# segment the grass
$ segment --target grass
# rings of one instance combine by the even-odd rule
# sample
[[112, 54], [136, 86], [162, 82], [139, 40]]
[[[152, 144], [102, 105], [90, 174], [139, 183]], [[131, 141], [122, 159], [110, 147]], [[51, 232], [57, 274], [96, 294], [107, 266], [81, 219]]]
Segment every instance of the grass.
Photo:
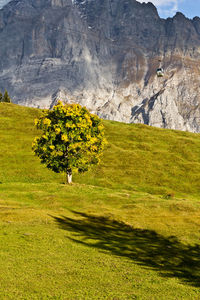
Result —
[[200, 299], [200, 245], [199, 238], [200, 218], [199, 187], [200, 173], [200, 140], [198, 134], [154, 128], [143, 125], [124, 124], [104, 120], [108, 144], [101, 164], [84, 175], [74, 175], [74, 184], [70, 186], [63, 184], [65, 177], [47, 170], [32, 153], [31, 148], [32, 140], [38, 133], [34, 127], [34, 119], [40, 114], [40, 110], [0, 103], [0, 299], [151, 299]]

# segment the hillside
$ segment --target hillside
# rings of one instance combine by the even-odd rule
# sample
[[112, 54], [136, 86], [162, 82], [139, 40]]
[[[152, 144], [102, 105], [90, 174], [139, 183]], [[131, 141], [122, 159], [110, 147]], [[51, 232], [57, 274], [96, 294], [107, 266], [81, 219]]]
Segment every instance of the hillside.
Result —
[[38, 133], [34, 127], [34, 119], [41, 113], [38, 109], [22, 107], [17, 105], [0, 103], [0, 235], [1, 239], [0, 258], [0, 270], [1, 276], [0, 299], [139, 299], [199, 299], [200, 257], [199, 233], [200, 219], [199, 189], [200, 143], [198, 134], [154, 128], [144, 125], [125, 124], [112, 121], [104, 121], [108, 145], [100, 165], [84, 175], [74, 175], [74, 184], [70, 186], [63, 184], [63, 176], [47, 170], [33, 154], [31, 148], [32, 140]]
[[[79, 183], [83, 183], [112, 188], [127, 189], [146, 192], [161, 195], [170, 192], [177, 194], [189, 194], [200, 195], [200, 189], [199, 183], [200, 179], [200, 141], [199, 134], [193, 134], [186, 132], [159, 129], [140, 124], [126, 124], [110, 121], [103, 121], [106, 129], [106, 136], [109, 143], [104, 155], [101, 165], [90, 172], [80, 176], [75, 176], [75, 181]], [[0, 181], [5, 182], [47, 182], [51, 181], [62, 182], [62, 176], [54, 174], [41, 165], [38, 160], [31, 151], [31, 147], [34, 137], [39, 134], [33, 126], [34, 120], [40, 112], [36, 109], [31, 109], [11, 104], [0, 104], [1, 117], [0, 122], [1, 144], [3, 154], [0, 158], [1, 172], [0, 177]]]
[[[41, 0], [37, 1], [29, 0], [12, 0], [0, 10], [0, 90], [7, 89], [14, 102], [24, 105], [36, 107], [51, 107], [60, 98], [68, 102], [78, 101], [104, 118], [129, 123], [142, 123], [158, 127], [200, 132], [200, 95], [199, 91], [200, 71], [200, 18], [189, 19], [179, 12], [172, 18], [164, 19], [160, 18], [154, 5], [150, 3], [140, 3], [135, 0], [84, 0]], [[157, 79], [156, 69], [160, 66], [164, 67], [165, 77]]]

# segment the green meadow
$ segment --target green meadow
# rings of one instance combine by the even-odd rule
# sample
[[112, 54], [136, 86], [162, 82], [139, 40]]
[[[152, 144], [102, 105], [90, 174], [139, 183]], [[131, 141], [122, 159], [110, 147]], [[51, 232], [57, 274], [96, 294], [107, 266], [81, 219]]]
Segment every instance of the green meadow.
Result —
[[138, 124], [127, 124], [110, 121], [103, 121], [108, 142], [100, 165], [81, 175], [75, 173], [72, 185], [66, 185], [64, 174], [56, 174], [46, 168], [33, 153], [31, 148], [34, 137], [41, 134], [34, 127], [34, 119], [40, 115], [40, 110], [18, 106], [13, 104], [0, 103], [0, 299], [85, 299], [107, 299], [111, 300], [132, 299], [161, 299], [165, 300], [176, 299], [200, 299], [200, 135], [180, 131], [161, 129]]

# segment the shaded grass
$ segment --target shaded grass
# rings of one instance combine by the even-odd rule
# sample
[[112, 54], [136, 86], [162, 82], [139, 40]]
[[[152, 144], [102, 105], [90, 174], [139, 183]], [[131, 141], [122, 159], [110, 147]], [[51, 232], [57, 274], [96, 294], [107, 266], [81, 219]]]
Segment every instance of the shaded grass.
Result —
[[109, 142], [100, 165], [84, 175], [75, 175], [74, 179], [76, 183], [70, 186], [65, 185], [63, 174], [56, 174], [46, 169], [33, 154], [31, 150], [32, 139], [39, 133], [34, 129], [34, 119], [40, 114], [40, 110], [0, 103], [0, 254], [0, 299], [196, 299], [200, 299], [199, 278], [199, 244], [200, 222], [199, 185], [200, 143], [198, 134], [160, 129], [141, 125], [131, 125], [114, 122], [104, 121], [107, 138]]
[[152, 230], [147, 230], [135, 228], [122, 222], [99, 216], [77, 212], [74, 211], [74, 214], [82, 218], [76, 219], [65, 217], [56, 217], [54, 218], [62, 229], [73, 232], [76, 238], [70, 239], [74, 242], [95, 248], [104, 250], [118, 256], [126, 257], [143, 266], [158, 270], [161, 275], [167, 277], [177, 277], [186, 282], [195, 286], [200, 287], [200, 245], [197, 244], [193, 246], [184, 244], [177, 240], [177, 238], [173, 236], [167, 238]]
[[66, 299], [167, 299], [196, 299], [200, 296], [199, 283], [199, 242], [200, 208], [198, 202], [176, 198], [166, 200], [160, 197], [132, 191], [116, 190], [76, 184], [72, 186], [53, 184], [8, 183], [1, 184], [0, 219], [1, 228], [0, 233], [1, 246], [0, 251], [0, 264], [1, 276], [0, 299], [7, 299]]

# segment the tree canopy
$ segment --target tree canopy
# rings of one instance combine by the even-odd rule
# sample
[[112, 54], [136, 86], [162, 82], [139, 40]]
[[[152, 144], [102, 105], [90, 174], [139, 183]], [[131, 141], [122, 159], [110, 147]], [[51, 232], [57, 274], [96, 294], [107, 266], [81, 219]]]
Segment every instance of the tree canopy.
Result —
[[71, 183], [72, 177], [72, 173], [77, 172], [84, 172], [88, 170], [91, 165], [98, 164], [106, 141], [104, 137], [104, 127], [99, 117], [89, 112], [86, 108], [81, 106], [78, 104], [65, 104], [64, 106], [60, 100], [57, 105], [51, 110], [44, 110], [42, 116], [38, 119], [35, 122], [36, 127], [42, 130], [42, 136], [35, 138], [33, 145], [33, 149], [35, 153], [47, 167], [57, 173], [64, 172], [67, 174], [68, 183]]
[[8, 94], [7, 90], [6, 89], [3, 96], [1, 92], [0, 93], [0, 102], [4, 102], [11, 103], [11, 100]]

